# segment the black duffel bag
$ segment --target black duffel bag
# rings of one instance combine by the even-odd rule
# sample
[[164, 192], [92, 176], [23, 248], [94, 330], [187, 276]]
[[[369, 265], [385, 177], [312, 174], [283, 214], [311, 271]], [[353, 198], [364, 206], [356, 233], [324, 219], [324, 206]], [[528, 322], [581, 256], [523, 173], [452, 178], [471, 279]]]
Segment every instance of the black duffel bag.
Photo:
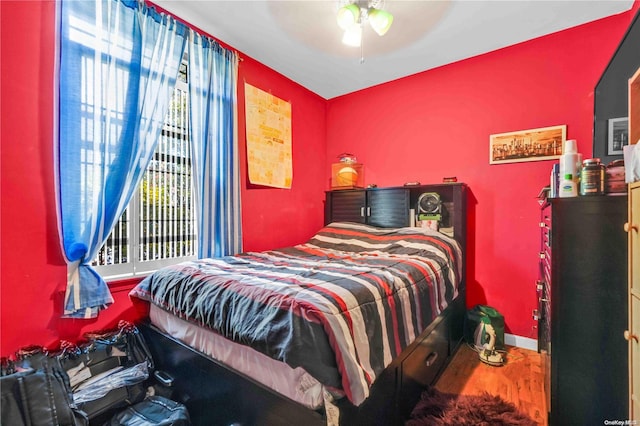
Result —
[[62, 366], [68, 375], [73, 395], [73, 402], [92, 419], [114, 410], [142, 401], [146, 394], [144, 383], [153, 369], [153, 361], [147, 345], [138, 329], [131, 323], [121, 321], [115, 331], [85, 333], [86, 343], [78, 346], [64, 342], [58, 358]]
[[57, 359], [49, 357], [43, 348], [21, 350], [18, 354], [18, 359], [7, 368], [9, 361], [3, 362], [2, 375], [0, 379], [1, 399], [0, 424], [9, 426], [48, 426], [52, 425], [71, 426], [82, 426], [88, 424], [88, 419], [84, 413], [78, 410], [73, 401], [71, 390], [68, 379], [64, 370]]

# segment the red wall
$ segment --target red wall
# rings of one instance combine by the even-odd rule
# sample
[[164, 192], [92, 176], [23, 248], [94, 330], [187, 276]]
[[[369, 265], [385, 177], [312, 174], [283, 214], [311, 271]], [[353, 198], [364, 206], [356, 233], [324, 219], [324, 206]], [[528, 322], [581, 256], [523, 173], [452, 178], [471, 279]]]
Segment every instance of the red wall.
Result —
[[[60, 318], [67, 269], [61, 256], [58, 240], [53, 179], [53, 78], [55, 5], [53, 1], [4, 1], [0, 3], [1, 26], [1, 107], [2, 111], [0, 209], [0, 356], [8, 356], [20, 347], [31, 344], [55, 346], [59, 339], [75, 340], [83, 332], [111, 326], [119, 319], [136, 319], [140, 315], [132, 306], [127, 294], [133, 282], [118, 283], [113, 289], [116, 302], [96, 320], [73, 320]], [[243, 182], [246, 182], [246, 157], [244, 133], [244, 81], [292, 103], [293, 183], [291, 190], [242, 187], [244, 249], [257, 250], [299, 243], [309, 238], [323, 223], [324, 182], [316, 176], [323, 176], [325, 161], [325, 100], [297, 84], [241, 53], [244, 60], [239, 65], [239, 130]]]
[[593, 94], [596, 83], [630, 23], [631, 14], [621, 14], [569, 30], [557, 33], [330, 100], [327, 113], [327, 168], [341, 152], [351, 152], [364, 164], [366, 184], [376, 183], [379, 187], [399, 185], [409, 181], [436, 183], [448, 175], [468, 184], [471, 192], [470, 200], [468, 262], [468, 307], [479, 303], [492, 305], [504, 315], [508, 332], [525, 337], [538, 338], [531, 312], [536, 306], [535, 282], [538, 271], [537, 253], [540, 247], [539, 208], [536, 197], [542, 187], [548, 184], [552, 161], [489, 165], [489, 135], [518, 130], [566, 124], [568, 138], [577, 140], [579, 151], [588, 159], [592, 152]]
[[[311, 93], [306, 89], [272, 71], [256, 61], [243, 55], [244, 59], [239, 68], [239, 129], [245, 129], [244, 82], [267, 91], [274, 95], [292, 103], [292, 130], [293, 180], [291, 190], [274, 189], [265, 187], [258, 188], [250, 184], [243, 185], [242, 196], [244, 251], [253, 251], [269, 249], [296, 244], [308, 240], [324, 223], [324, 198], [325, 184], [319, 177], [325, 173], [326, 153], [325, 139], [326, 129], [326, 100]], [[243, 180], [248, 183], [246, 168], [246, 138], [243, 130], [240, 135]]]

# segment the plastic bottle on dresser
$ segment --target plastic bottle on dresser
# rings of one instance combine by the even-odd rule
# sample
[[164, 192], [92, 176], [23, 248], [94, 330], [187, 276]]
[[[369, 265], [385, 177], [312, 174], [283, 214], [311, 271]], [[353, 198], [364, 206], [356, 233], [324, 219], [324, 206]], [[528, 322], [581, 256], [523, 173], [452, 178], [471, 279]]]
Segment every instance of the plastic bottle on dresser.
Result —
[[576, 197], [578, 194], [578, 187], [571, 174], [565, 174], [560, 181], [559, 190], [559, 197]]
[[[560, 182], [559, 189], [559, 197], [573, 197], [578, 195], [577, 193], [579, 173], [581, 162], [581, 155], [577, 153], [577, 147], [576, 140], [567, 140], [564, 145], [564, 151], [560, 158], [559, 165]], [[567, 180], [571, 180], [573, 184], [569, 185]]]
[[558, 192], [560, 179], [559, 170], [559, 164], [557, 163], [553, 165], [550, 177], [550, 192], [549, 197], [554, 198], [558, 197]]

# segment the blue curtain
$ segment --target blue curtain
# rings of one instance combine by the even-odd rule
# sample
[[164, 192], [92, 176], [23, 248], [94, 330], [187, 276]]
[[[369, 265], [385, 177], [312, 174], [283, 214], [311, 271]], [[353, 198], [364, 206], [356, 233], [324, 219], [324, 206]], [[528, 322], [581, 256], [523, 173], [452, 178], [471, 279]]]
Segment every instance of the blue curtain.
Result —
[[235, 52], [225, 49], [216, 42], [191, 31], [189, 41], [189, 80], [191, 111], [191, 133], [193, 172], [198, 226], [198, 257], [203, 258], [216, 257], [235, 254], [242, 250], [240, 204], [239, 165], [237, 139], [237, 82], [238, 58]]
[[153, 154], [168, 106], [186, 44], [187, 27], [139, 1], [112, 0], [64, 1], [58, 3], [59, 42], [58, 87], [57, 193], [59, 228], [62, 246], [68, 265], [68, 279], [63, 316], [77, 318], [90, 318], [114, 301], [104, 280], [91, 268], [90, 263], [125, 209]]

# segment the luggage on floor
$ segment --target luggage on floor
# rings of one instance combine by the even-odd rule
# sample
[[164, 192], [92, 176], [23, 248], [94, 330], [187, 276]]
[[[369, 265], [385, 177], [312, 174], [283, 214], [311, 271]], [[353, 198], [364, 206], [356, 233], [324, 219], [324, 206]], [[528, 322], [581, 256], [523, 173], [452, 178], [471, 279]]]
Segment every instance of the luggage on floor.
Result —
[[[153, 359], [141, 333], [132, 323], [120, 322], [115, 330], [85, 334], [86, 341], [78, 345], [63, 341], [59, 351], [52, 353], [41, 347], [26, 347], [16, 353], [16, 360], [2, 359], [0, 377], [2, 403], [0, 413], [0, 425], [24, 426], [84, 426], [112, 421], [112, 425], [170, 425], [183, 426], [191, 423], [185, 406], [159, 395], [151, 396], [157, 391], [147, 380], [154, 367]], [[156, 371], [159, 382], [158, 391], [162, 391], [164, 386], [171, 386], [171, 377]]]
[[129, 407], [120, 412], [111, 419], [105, 426], [187, 426], [191, 424], [187, 410], [184, 405], [161, 396], [148, 396], [144, 401], [140, 402]]
[[122, 321], [115, 330], [85, 334], [86, 343], [78, 346], [63, 342], [61, 353], [57, 356], [69, 378], [74, 403], [92, 419], [120, 408], [142, 401], [147, 393], [144, 383], [153, 368], [153, 361], [149, 350], [140, 332], [133, 324]]
[[51, 425], [70, 426], [83, 426], [88, 424], [88, 419], [85, 414], [77, 410], [73, 401], [72, 394], [68, 379], [57, 359], [49, 357], [44, 348], [30, 348], [30, 351], [18, 352], [18, 358], [15, 362], [3, 359], [0, 381], [1, 397], [0, 424], [15, 426], [47, 426]]

